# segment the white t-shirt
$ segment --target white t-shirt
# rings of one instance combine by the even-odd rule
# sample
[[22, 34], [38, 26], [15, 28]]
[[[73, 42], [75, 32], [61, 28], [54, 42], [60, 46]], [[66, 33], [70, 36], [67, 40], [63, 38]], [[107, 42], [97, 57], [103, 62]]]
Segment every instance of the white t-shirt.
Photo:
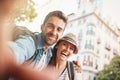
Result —
[[69, 80], [68, 72], [67, 68], [66, 68], [59, 78], [56, 80]]
[[36, 64], [34, 68], [36, 68], [34, 69], [39, 71], [46, 67], [46, 56], [47, 56], [44, 52], [43, 55], [41, 59], [38, 64]]

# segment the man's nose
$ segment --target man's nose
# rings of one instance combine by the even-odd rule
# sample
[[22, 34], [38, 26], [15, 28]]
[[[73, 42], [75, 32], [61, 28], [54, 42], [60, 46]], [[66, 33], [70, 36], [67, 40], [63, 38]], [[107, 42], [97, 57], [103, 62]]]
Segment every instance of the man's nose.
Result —
[[57, 29], [53, 29], [52, 31], [53, 35], [56, 35], [57, 33]]

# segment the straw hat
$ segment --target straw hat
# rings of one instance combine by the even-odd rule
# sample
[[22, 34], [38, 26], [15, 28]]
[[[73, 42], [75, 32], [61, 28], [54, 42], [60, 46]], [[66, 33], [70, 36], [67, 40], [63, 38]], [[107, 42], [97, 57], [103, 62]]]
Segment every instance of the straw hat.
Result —
[[60, 39], [59, 41], [63, 40], [68, 42], [74, 45], [75, 46], [75, 50], [74, 53], [77, 54], [78, 52], [78, 41], [76, 37], [73, 33], [69, 33], [67, 34]]

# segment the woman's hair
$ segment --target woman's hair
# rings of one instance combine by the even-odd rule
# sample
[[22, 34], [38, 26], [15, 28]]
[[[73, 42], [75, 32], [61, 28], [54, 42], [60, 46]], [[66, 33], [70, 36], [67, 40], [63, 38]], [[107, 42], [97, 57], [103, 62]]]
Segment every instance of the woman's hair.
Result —
[[56, 65], [56, 61], [57, 51], [56, 45], [57, 46], [63, 41], [61, 40], [57, 42], [52, 51], [52, 55], [51, 59], [49, 63], [49, 65]]

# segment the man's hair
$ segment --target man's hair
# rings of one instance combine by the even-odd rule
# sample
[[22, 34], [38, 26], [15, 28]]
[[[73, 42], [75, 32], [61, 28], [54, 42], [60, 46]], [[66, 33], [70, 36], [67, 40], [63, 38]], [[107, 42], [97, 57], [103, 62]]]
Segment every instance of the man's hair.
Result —
[[45, 24], [47, 20], [51, 17], [55, 16], [61, 19], [66, 23], [67, 23], [67, 18], [63, 12], [61, 11], [55, 10], [57, 11], [53, 11], [51, 12], [46, 16], [43, 24]]

